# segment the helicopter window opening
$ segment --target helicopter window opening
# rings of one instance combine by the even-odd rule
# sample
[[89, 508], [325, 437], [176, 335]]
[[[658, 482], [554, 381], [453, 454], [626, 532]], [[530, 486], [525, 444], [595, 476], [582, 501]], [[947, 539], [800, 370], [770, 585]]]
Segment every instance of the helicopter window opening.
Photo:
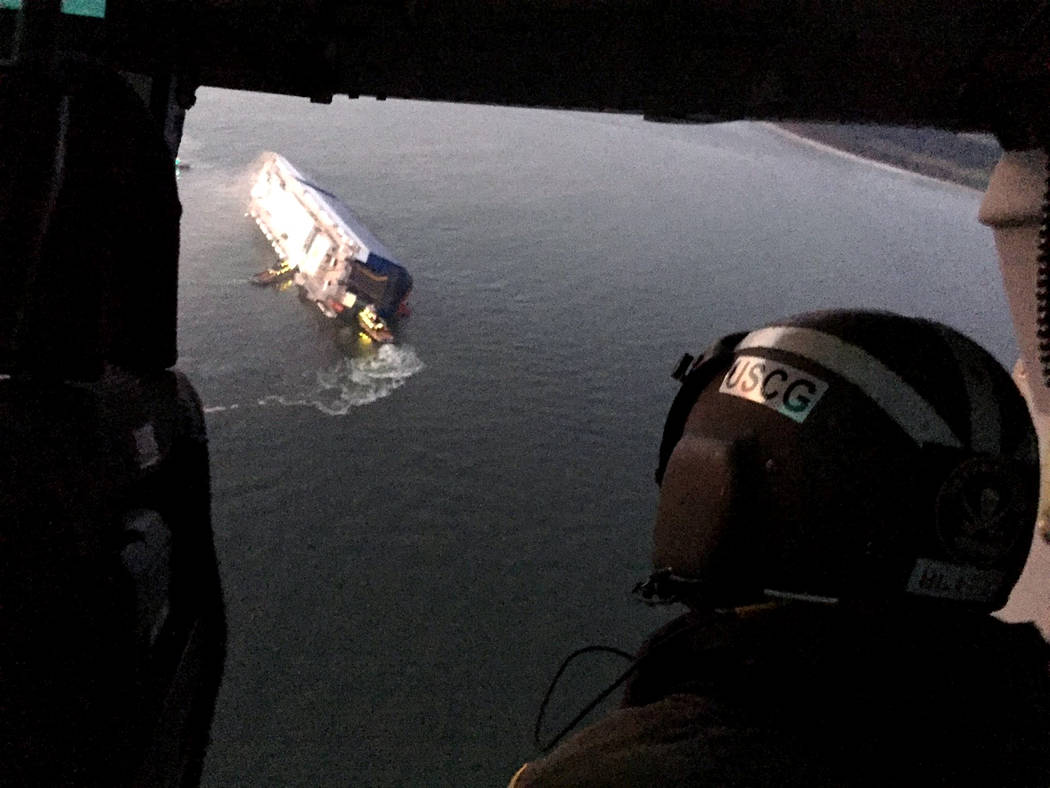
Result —
[[[181, 186], [192, 231], [184, 231], [181, 270], [181, 347], [211, 411], [218, 551], [226, 574], [229, 616], [242, 628], [232, 639], [208, 756], [212, 782], [240, 770], [248, 782], [389, 782], [426, 783], [451, 737], [465, 741], [471, 755], [448, 768], [449, 782], [479, 782], [472, 760], [486, 761], [486, 782], [527, 748], [473, 733], [477, 722], [455, 710], [500, 704], [502, 717], [533, 722], [538, 703], [524, 678], [501, 688], [486, 676], [553, 672], [517, 647], [461, 655], [463, 585], [433, 583], [447, 571], [462, 572], [489, 601], [476, 624], [508, 643], [541, 638], [555, 660], [579, 645], [576, 613], [605, 624], [606, 597], [566, 603], [563, 628], [549, 626], [559, 597], [548, 590], [594, 563], [604, 529], [579, 528], [580, 518], [649, 521], [653, 502], [645, 495], [607, 495], [605, 480], [652, 479], [648, 458], [660, 431], [637, 429], [638, 451], [623, 452], [623, 420], [644, 401], [662, 416], [671, 398], [655, 397], [649, 367], [654, 342], [672, 334], [703, 347], [720, 332], [795, 309], [836, 305], [859, 296], [886, 306], [905, 302], [915, 313], [950, 308], [973, 316], [1000, 348], [1011, 349], [1010, 323], [979, 308], [999, 283], [985, 243], [952, 235], [972, 226], [977, 194], [835, 156], [762, 125], [644, 126], [641, 118], [412, 102], [352, 104], [353, 112], [308, 106], [296, 97], [204, 89], [187, 117], [187, 137], [214, 166]], [[246, 290], [233, 300], [220, 272], [249, 259], [260, 269], [274, 257], [250, 220], [228, 221], [242, 208], [244, 164], [258, 154], [259, 122], [272, 122], [274, 147], [299, 152], [297, 160], [330, 165], [318, 175], [337, 185], [361, 178], [362, 188], [338, 192], [405, 261], [418, 281], [416, 295], [381, 301], [391, 326], [368, 304], [384, 294], [368, 275], [368, 250], [333, 232], [313, 239], [330, 276], [298, 269], [298, 280], [340, 318], [329, 325], [295, 298], [295, 281], [279, 310], [266, 291]], [[323, 728], [348, 727], [380, 707], [406, 663], [430, 697], [408, 692], [377, 723], [392, 745], [380, 758], [358, 758], [352, 741], [327, 738]], [[558, 541], [558, 570], [545, 573], [525, 599], [516, 587], [550, 557], [544, 534], [577, 528], [582, 538]], [[485, 546], [468, 522], [493, 523], [510, 517], [522, 527]], [[397, 583], [395, 607], [411, 610], [392, 631], [383, 624], [390, 584], [405, 577], [422, 581]], [[314, 221], [304, 218], [281, 244], [293, 265]], [[324, 452], [336, 446], [364, 461], [347, 496], [344, 463]], [[407, 447], [425, 431], [438, 435], [442, 462]], [[283, 725], [304, 731], [302, 745], [286, 749], [276, 730]], [[891, 134], [864, 127], [852, 135], [873, 149]], [[639, 636], [633, 617], [616, 636], [632, 650]], [[687, 181], [701, 172], [728, 191], [695, 188]], [[569, 364], [586, 377], [586, 387], [565, 384]], [[302, 687], [318, 688], [319, 704], [300, 703]], [[366, 670], [369, 680], [347, 681], [347, 666]], [[415, 300], [417, 315], [403, 323], [401, 305]], [[544, 317], [578, 310], [570, 325]], [[332, 138], [308, 144], [319, 123]], [[404, 133], [359, 134], [393, 124]], [[418, 714], [421, 707], [439, 709], [434, 723]], [[575, 688], [560, 699], [567, 709], [578, 701]], [[325, 631], [356, 632], [358, 637], [325, 638]], [[520, 615], [500, 616], [498, 606], [512, 606]], [[595, 416], [595, 391], [606, 401]], [[910, 133], [892, 136], [902, 149]]]
[[[62, 0], [60, 11], [64, 14], [104, 19], [106, 14], [106, 0]], [[0, 0], [0, 9], [19, 10], [24, 6], [22, 0]]]
[[105, 18], [106, 10], [106, 0], [62, 0], [61, 7], [61, 12], [66, 14], [99, 18]]

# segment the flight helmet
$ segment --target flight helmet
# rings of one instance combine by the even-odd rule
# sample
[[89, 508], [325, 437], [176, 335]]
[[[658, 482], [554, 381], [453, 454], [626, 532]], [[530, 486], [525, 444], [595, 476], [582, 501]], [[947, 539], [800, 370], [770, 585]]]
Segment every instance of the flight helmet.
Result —
[[1008, 374], [988, 352], [952, 328], [933, 321], [874, 311], [825, 311], [798, 315], [752, 331], [725, 337], [697, 359], [685, 358], [676, 375], [683, 383], [665, 424], [657, 476], [661, 493], [652, 546], [658, 595], [679, 597], [695, 606], [736, 607], [778, 596], [826, 601], [898, 601], [923, 599], [990, 611], [1003, 607], [1026, 562], [1036, 517], [1039, 475], [1037, 439], [1025, 402]]
[[138, 372], [165, 370], [176, 362], [176, 308], [180, 209], [173, 161], [159, 124], [125, 77], [94, 64], [70, 59], [47, 69], [34, 61], [0, 69], [0, 268], [5, 284], [0, 290], [0, 374], [26, 373], [66, 380], [90, 381], [98, 378], [107, 363]]

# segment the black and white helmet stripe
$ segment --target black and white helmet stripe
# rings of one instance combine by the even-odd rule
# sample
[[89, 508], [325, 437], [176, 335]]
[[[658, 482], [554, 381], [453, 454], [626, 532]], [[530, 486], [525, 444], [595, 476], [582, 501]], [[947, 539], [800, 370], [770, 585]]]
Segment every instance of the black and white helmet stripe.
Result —
[[784, 351], [813, 362], [857, 386], [889, 416], [919, 445], [930, 443], [959, 448], [965, 444], [938, 411], [903, 378], [870, 353], [831, 334], [810, 328], [790, 326], [770, 326], [749, 333], [736, 347], [737, 352], [756, 349]]
[[[1003, 449], [1003, 429], [1001, 409], [998, 404], [994, 385], [988, 367], [983, 358], [976, 353], [974, 345], [944, 326], [936, 326], [936, 330], [952, 352], [958, 364], [958, 369], [963, 378], [969, 411], [970, 447], [973, 451], [998, 455]], [[988, 403], [996, 403], [996, 407], [990, 407]]]

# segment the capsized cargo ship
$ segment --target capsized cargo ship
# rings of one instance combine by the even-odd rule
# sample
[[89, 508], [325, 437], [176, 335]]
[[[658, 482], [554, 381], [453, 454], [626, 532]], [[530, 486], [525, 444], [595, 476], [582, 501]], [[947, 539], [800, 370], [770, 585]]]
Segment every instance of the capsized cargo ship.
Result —
[[407, 300], [412, 288], [412, 278], [383, 245], [339, 198], [314, 183], [277, 153], [268, 153], [250, 192], [249, 212], [271, 244], [278, 257], [277, 265], [254, 276], [253, 281], [261, 285], [289, 278], [297, 285], [303, 298], [314, 303], [326, 317], [353, 323], [374, 340], [385, 343], [394, 339], [393, 329], [410, 314]]

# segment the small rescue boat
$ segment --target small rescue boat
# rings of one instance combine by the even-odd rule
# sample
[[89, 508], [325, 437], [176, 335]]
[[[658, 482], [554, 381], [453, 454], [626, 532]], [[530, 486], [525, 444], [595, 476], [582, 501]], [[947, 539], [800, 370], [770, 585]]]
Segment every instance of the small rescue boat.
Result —
[[286, 265], [282, 265], [274, 268], [270, 268], [255, 274], [251, 277], [250, 281], [255, 284], [263, 286], [272, 284], [289, 279], [294, 273], [294, 267]]
[[372, 339], [378, 342], [383, 343], [389, 342], [393, 340], [393, 334], [381, 318], [377, 314], [373, 306], [369, 305], [361, 309], [357, 314], [358, 323], [364, 333]]

